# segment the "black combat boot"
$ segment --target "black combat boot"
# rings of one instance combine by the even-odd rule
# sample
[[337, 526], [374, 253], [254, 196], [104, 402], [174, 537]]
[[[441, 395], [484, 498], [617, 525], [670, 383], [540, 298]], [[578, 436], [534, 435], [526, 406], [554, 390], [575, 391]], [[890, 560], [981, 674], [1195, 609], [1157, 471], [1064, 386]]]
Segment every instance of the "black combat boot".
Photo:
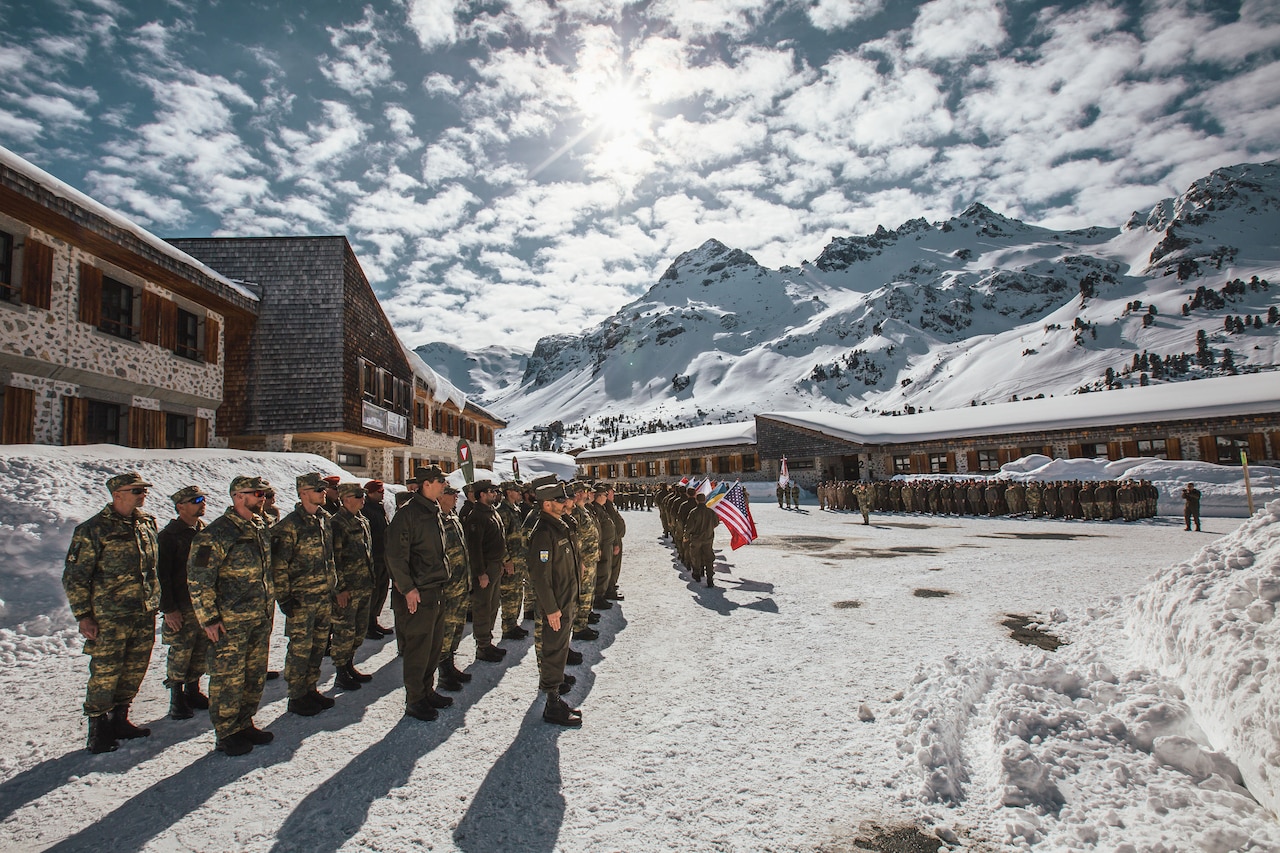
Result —
[[587, 620], [589, 624], [598, 624], [602, 618], [600, 613], [593, 610], [589, 614]]
[[582, 723], [581, 713], [571, 708], [560, 698], [559, 690], [546, 692], [546, 703], [543, 713], [544, 721], [558, 725], [569, 727], [579, 727]]
[[322, 709], [320, 705], [311, 694], [307, 694], [301, 697], [288, 699], [287, 710], [297, 715], [307, 717], [314, 716], [320, 713]]
[[128, 720], [129, 705], [123, 704], [115, 706], [110, 713], [110, 720], [112, 728], [112, 732], [117, 739], [136, 739], [150, 736], [151, 730], [147, 727], [136, 726]]
[[617, 601], [621, 601], [625, 600], [625, 597], [616, 586], [608, 588], [605, 597], [608, 600]]
[[348, 671], [349, 667], [345, 666], [337, 667], [335, 682], [335, 687], [345, 691], [352, 691], [361, 689], [362, 685], [360, 681], [352, 676]]
[[461, 670], [456, 667], [455, 656], [451, 654], [444, 663], [452, 677], [463, 684], [468, 683], [472, 680], [472, 675], [466, 672]]
[[429, 689], [423, 701], [432, 708], [440, 709], [452, 706], [454, 702], [453, 698], [441, 694], [432, 689]]
[[201, 692], [198, 679], [193, 682], [189, 682], [184, 685], [184, 692], [187, 703], [191, 709], [198, 710], [207, 710], [209, 707], [209, 700], [207, 696]]
[[171, 702], [168, 715], [172, 720], [183, 720], [190, 719], [195, 715], [189, 703], [186, 694], [184, 686], [180, 685], [176, 685], [171, 688]]
[[347, 666], [348, 675], [361, 683], [367, 683], [373, 680], [372, 674], [363, 673], [356, 670], [353, 663]]
[[247, 754], [252, 751], [254, 744], [241, 730], [225, 738], [217, 738], [215, 746], [216, 751], [222, 752], [229, 756], [238, 756]]
[[476, 656], [476, 660], [494, 663], [501, 662], [505, 657], [506, 649], [491, 644], [477, 648]]
[[514, 625], [503, 630], [502, 637], [505, 640], [521, 640], [529, 636], [529, 631], [518, 625]]
[[313, 688], [308, 695], [319, 705], [321, 710], [327, 710], [333, 708], [337, 701], [331, 697], [326, 696], [322, 694], [317, 690]]
[[437, 685], [440, 689], [452, 692], [457, 692], [462, 690], [463, 686], [462, 682], [455, 678], [449, 670], [446, 663], [441, 663], [438, 668], [438, 672]]
[[571, 648], [568, 651], [566, 662], [569, 665], [580, 665], [583, 661], [583, 654]]
[[591, 641], [599, 638], [599, 632], [588, 626], [572, 633], [572, 639], [584, 641]]
[[87, 747], [90, 752], [96, 754], [114, 751], [119, 747], [113, 732], [113, 726], [106, 714], [88, 717], [88, 736]]
[[405, 715], [423, 721], [432, 721], [438, 718], [438, 711], [424, 700], [410, 704], [406, 706]]
[[248, 726], [239, 733], [243, 737], [255, 746], [270, 744], [274, 738], [274, 734], [257, 728], [255, 724], [251, 721]]

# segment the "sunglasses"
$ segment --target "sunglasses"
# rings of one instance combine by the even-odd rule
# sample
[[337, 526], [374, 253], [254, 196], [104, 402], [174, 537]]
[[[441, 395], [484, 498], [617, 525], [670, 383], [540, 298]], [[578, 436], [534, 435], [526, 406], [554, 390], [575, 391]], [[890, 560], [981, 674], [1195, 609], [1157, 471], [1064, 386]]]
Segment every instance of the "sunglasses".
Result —
[[206, 501], [204, 496], [196, 496], [183, 502], [193, 504], [202, 504]]
[[144, 495], [148, 493], [149, 489], [145, 487], [137, 487], [124, 490], [133, 495]]
[[258, 498], [262, 498], [266, 496], [266, 492], [262, 490], [242, 490], [236, 494], [250, 495]]
[[310, 490], [317, 493], [323, 493], [327, 492], [328, 488], [326, 487], [315, 487]]

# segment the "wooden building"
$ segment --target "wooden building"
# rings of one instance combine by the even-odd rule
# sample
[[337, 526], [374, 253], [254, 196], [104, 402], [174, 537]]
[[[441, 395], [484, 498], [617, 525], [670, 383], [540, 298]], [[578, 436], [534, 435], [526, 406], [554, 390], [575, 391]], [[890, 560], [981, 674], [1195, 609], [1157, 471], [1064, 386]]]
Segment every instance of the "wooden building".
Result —
[[79, 444], [111, 443], [143, 448], [203, 447], [216, 440], [216, 414], [229, 390], [223, 381], [228, 341], [245, 337], [255, 322], [259, 301], [254, 293], [7, 150], [0, 150], [0, 443]]
[[405, 449], [398, 459], [394, 475], [399, 482], [420, 465], [439, 464], [446, 473], [456, 468], [458, 440], [465, 437], [471, 447], [474, 465], [479, 468], [492, 468], [496, 453], [496, 432], [506, 426], [506, 422], [471, 401], [458, 389], [425, 363], [415, 352], [406, 348], [405, 354], [414, 374], [413, 431], [411, 446]]
[[685, 476], [748, 480], [763, 479], [756, 450], [756, 424], [751, 422], [692, 427], [679, 430], [634, 436], [601, 447], [580, 452], [576, 457], [578, 476], [590, 480], [619, 480], [641, 482], [677, 480]]
[[412, 444], [411, 417], [414, 377], [400, 342], [374, 294], [347, 239], [341, 235], [304, 237], [190, 238], [170, 240], [172, 244], [235, 279], [249, 283], [261, 296], [257, 323], [227, 341], [227, 396], [219, 415], [220, 434], [229, 447], [242, 449], [311, 452], [329, 459], [360, 477], [393, 478], [403, 450]]

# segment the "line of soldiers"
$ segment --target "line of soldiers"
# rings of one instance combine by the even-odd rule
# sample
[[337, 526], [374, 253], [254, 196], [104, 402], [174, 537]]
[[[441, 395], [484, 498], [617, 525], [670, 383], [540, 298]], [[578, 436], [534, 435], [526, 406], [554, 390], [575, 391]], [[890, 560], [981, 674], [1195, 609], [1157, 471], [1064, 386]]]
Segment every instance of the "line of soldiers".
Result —
[[775, 491], [779, 508], [795, 509], [799, 509], [800, 493], [800, 489], [799, 484], [794, 481], [790, 481], [786, 483], [780, 481]]
[[[437, 465], [415, 471], [416, 491], [389, 523], [385, 516], [382, 482], [346, 483], [313, 472], [296, 478], [299, 502], [283, 519], [273, 505], [274, 487], [262, 477], [238, 476], [229, 485], [231, 504], [219, 518], [205, 525], [205, 491], [190, 485], [171, 495], [177, 517], [162, 531], [143, 506], [152, 484], [133, 471], [107, 480], [111, 503], [74, 530], [62, 581], [91, 661], [84, 711], [89, 721], [88, 749], [96, 754], [117, 749], [119, 740], [150, 736], [150, 728], [136, 726], [127, 718], [152, 656], [157, 609], [163, 611], [162, 641], [169, 646], [165, 684], [171, 691], [170, 717], [185, 720], [208, 707], [219, 751], [240, 756], [273, 739], [253, 723], [267, 677], [267, 651], [277, 605], [286, 618], [288, 711], [311, 717], [336, 704], [318, 690], [321, 660], [328, 654], [336, 667], [335, 688], [354, 692], [373, 677], [354, 668], [354, 656], [363, 639], [380, 639], [395, 632], [405, 660], [407, 715], [429, 720], [453, 701], [433, 691], [431, 675], [438, 671], [443, 689], [459, 690], [470, 677], [453, 662], [469, 608], [472, 612], [478, 660], [500, 662], [506, 652], [492, 642], [493, 622], [501, 611], [504, 639], [521, 639], [529, 634], [518, 623], [534, 616], [538, 572], [523, 573], [543, 552], [526, 550], [539, 513], [531, 510], [519, 483], [476, 483], [465, 523], [451, 512], [457, 497]], [[589, 595], [575, 602], [564, 629], [583, 641], [600, 636], [588, 624], [622, 597], [616, 588], [625, 526], [610, 500], [612, 490], [601, 484], [593, 493], [609, 524], [594, 524], [596, 548]], [[377, 624], [392, 580], [391, 598], [399, 632]], [[547, 718], [566, 724], [574, 724], [558, 694]], [[541, 512], [548, 505], [534, 490], [530, 496]], [[201, 694], [199, 681], [208, 672], [209, 696]], [[566, 658], [581, 662], [566, 644]], [[556, 684], [571, 687], [572, 676]]]
[[678, 484], [671, 486], [662, 485], [657, 500], [664, 536], [671, 541], [681, 563], [688, 568], [694, 581], [704, 581], [707, 587], [714, 587], [714, 533], [721, 520], [707, 504], [707, 495], [699, 492], [696, 487], [683, 487]]
[[1020, 516], [1094, 520], [1122, 519], [1130, 521], [1156, 516], [1159, 493], [1149, 480], [1094, 481], [1078, 480], [1021, 482], [978, 478], [915, 478], [873, 482], [825, 481], [817, 486], [819, 510], [861, 510], [866, 522], [869, 512], [928, 513], [942, 515]]

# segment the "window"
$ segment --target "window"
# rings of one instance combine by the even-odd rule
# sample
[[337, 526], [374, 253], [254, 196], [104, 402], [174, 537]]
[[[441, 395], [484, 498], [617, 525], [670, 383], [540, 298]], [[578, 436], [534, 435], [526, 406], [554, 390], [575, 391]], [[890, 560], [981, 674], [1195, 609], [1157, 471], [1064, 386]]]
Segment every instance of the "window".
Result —
[[1217, 460], [1218, 464], [1241, 465], [1241, 452], [1249, 451], [1248, 435], [1217, 435], [1215, 439], [1217, 451]]
[[200, 318], [195, 314], [178, 308], [176, 323], [176, 341], [174, 350], [177, 355], [194, 360], [201, 360], [202, 354], [199, 345], [199, 338]]
[[743, 455], [742, 460], [742, 470], [744, 473], [755, 472], [758, 468], [758, 456], [754, 453], [748, 453]]
[[716, 458], [716, 473], [723, 474], [727, 474], [731, 472], [731, 461], [729, 456], [720, 456]]
[[618, 474], [618, 468], [617, 464], [611, 463], [607, 467], [608, 472], [607, 475], [607, 479], [613, 479], [617, 478]]
[[1158, 458], [1167, 459], [1167, 444], [1165, 439], [1146, 439], [1136, 441], [1138, 455]]
[[943, 453], [928, 454], [929, 473], [949, 473], [949, 463], [947, 454]]
[[693, 474], [701, 474], [703, 467], [703, 459], [700, 457], [694, 457], [690, 459], [690, 472]]
[[378, 398], [378, 377], [376, 367], [371, 363], [367, 361], [361, 360], [360, 365], [360, 370], [361, 394], [365, 400], [376, 403]]
[[638, 474], [637, 471], [638, 467], [636, 463], [625, 463], [625, 476], [629, 479], [635, 478]]
[[349, 467], [364, 467], [365, 458], [363, 454], [344, 452], [338, 452], [336, 461], [340, 466]]
[[984, 472], [1000, 470], [1000, 464], [997, 450], [977, 450], [978, 471]]
[[648, 461], [646, 467], [646, 473], [648, 477], [656, 477], [659, 473], [658, 469], [659, 465], [657, 461]]
[[86, 418], [86, 444], [122, 444], [126, 418], [122, 416], [121, 405], [89, 400], [85, 404]]
[[421, 401], [415, 401], [414, 408], [414, 424], [416, 428], [425, 429], [428, 427], [428, 407], [426, 403]]
[[909, 454], [907, 455], [894, 455], [892, 458], [893, 470], [895, 474], [908, 474], [912, 473], [911, 458]]
[[1108, 446], [1104, 443], [1083, 443], [1080, 445], [1082, 458], [1090, 459], [1097, 458], [1108, 458]]
[[128, 340], [136, 340], [137, 331], [134, 321], [134, 312], [135, 294], [133, 288], [122, 282], [104, 276], [102, 280], [101, 309], [98, 326], [100, 331]]
[[167, 413], [165, 417], [165, 445], [167, 449], [180, 449], [194, 446], [192, 439], [195, 433], [195, 419], [181, 414]]
[[676, 459], [672, 459], [667, 461], [667, 474], [673, 476], [679, 475], [681, 472], [680, 460]]
[[0, 300], [9, 301], [14, 301], [18, 299], [20, 290], [18, 284], [15, 266], [15, 243], [14, 236], [6, 232], [0, 231]]

